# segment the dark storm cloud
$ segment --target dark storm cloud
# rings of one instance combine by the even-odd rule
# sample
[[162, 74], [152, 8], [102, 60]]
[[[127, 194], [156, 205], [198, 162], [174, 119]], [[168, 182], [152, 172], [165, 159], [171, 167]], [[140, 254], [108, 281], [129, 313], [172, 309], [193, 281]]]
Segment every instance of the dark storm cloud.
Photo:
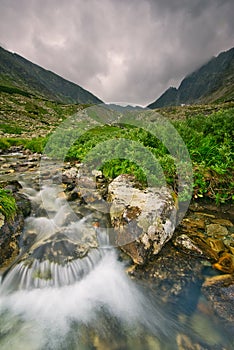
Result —
[[91, 91], [105, 101], [124, 101], [132, 103], [146, 104], [156, 99], [167, 88], [172, 85], [177, 85], [183, 77], [220, 52], [233, 46], [234, 31], [233, 22], [234, 0], [164, 0], [160, 1], [146, 0], [49, 0], [0, 0], [0, 42], [6, 48], [16, 52], [36, 63], [59, 74]]

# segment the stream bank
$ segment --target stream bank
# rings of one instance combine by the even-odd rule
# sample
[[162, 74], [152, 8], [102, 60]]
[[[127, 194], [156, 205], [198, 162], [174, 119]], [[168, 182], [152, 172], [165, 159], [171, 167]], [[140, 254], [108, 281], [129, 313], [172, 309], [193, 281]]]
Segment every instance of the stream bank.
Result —
[[[233, 205], [216, 207], [212, 202], [191, 202], [185, 218], [177, 228], [171, 240], [165, 244], [161, 251], [155, 256], [151, 256], [150, 261], [142, 266], [135, 264], [121, 251], [118, 255], [118, 259], [124, 262], [128, 275], [148, 293], [155, 296], [157, 301], [171, 313], [175, 313], [174, 320], [184, 326], [188, 323], [198, 335], [193, 336], [188, 332], [178, 331], [176, 337], [177, 349], [231, 349], [230, 345], [223, 345], [224, 340], [222, 336], [226, 331], [230, 338], [233, 333], [233, 270], [232, 260], [233, 252], [232, 248], [233, 236]], [[17, 179], [24, 186], [28, 188], [28, 193], [39, 190], [38, 176], [40, 155], [35, 154], [23, 153], [19, 149], [15, 149], [13, 153], [5, 154], [1, 156], [1, 176], [4, 181]], [[66, 164], [63, 174], [63, 187], [59, 195], [68, 200], [72, 208], [76, 208], [76, 214], [81, 218], [91, 213], [90, 204], [94, 207], [94, 203], [97, 198], [100, 206], [101, 196], [106, 196], [107, 183], [100, 173], [95, 174], [100, 192], [93, 191], [85, 200], [74, 182], [80, 165]], [[152, 343], [152, 349], [165, 349], [156, 344], [156, 340], [148, 337], [147, 342]], [[95, 340], [98, 349], [102, 349], [105, 342], [99, 335], [99, 340]], [[208, 340], [206, 332], [198, 326], [202, 322], [206, 330], [209, 326], [210, 337]], [[103, 216], [96, 216], [95, 220], [98, 226]], [[42, 215], [43, 208], [37, 209], [37, 215]], [[15, 191], [20, 193], [24, 191], [24, 187]], [[53, 174], [55, 182], [57, 174]]]

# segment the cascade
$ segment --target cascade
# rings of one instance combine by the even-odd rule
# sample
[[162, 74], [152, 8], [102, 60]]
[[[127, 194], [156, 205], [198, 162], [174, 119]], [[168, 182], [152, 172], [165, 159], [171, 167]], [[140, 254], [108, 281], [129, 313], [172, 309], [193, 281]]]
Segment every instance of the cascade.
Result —
[[[0, 348], [6, 350], [14, 348], [21, 349], [92, 349], [97, 337], [103, 343], [107, 342], [106, 348], [111, 348], [111, 340], [113, 344], [129, 343], [128, 349], [134, 348], [138, 342], [134, 339], [141, 338], [145, 328], [158, 336], [168, 332], [170, 322], [162, 315], [158, 306], [147, 302], [141, 290], [126, 275], [124, 263], [119, 261], [117, 252], [109, 244], [108, 229], [99, 226], [94, 213], [90, 212], [82, 218], [72, 215], [68, 204], [61, 198], [53, 187], [43, 187], [39, 192], [24, 185], [23, 191], [30, 197], [33, 209], [31, 216], [27, 218], [21, 240], [21, 251], [20, 255], [8, 270], [2, 275], [0, 289]], [[48, 216], [44, 215], [43, 207], [46, 207]], [[51, 200], [56, 195], [57, 200]]]
[[190, 347], [189, 338], [200, 342], [200, 333], [196, 334], [193, 327], [197, 321], [196, 330], [202, 324], [209, 347], [205, 343], [204, 348], [212, 349], [221, 344], [223, 349], [231, 350], [234, 343], [217, 328], [210, 327], [210, 314], [205, 321], [198, 313], [191, 317], [187, 316], [187, 310], [183, 314], [176, 303], [172, 309], [162, 302], [162, 291], [152, 291], [149, 282], [131, 280], [125, 271], [126, 263], [121, 260], [117, 250], [109, 243], [108, 225], [101, 222], [107, 219], [97, 214], [94, 209], [80, 210], [84, 215], [78, 215], [74, 208], [73, 211], [56, 187], [45, 185], [39, 191], [22, 178], [23, 192], [30, 198], [32, 205], [32, 214], [26, 220], [20, 243], [21, 251], [19, 256], [0, 278], [0, 349], [5, 350], [91, 350], [95, 349], [122, 350], [177, 350], [186, 344]]

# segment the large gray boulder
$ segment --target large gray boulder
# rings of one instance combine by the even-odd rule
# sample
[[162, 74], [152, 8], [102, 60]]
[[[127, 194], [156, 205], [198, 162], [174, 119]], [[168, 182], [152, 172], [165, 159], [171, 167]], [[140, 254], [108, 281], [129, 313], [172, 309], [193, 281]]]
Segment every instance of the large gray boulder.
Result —
[[111, 223], [114, 230], [114, 237], [111, 242], [118, 246], [131, 257], [136, 264], [144, 264], [153, 256], [159, 253], [164, 245], [172, 236], [175, 228], [176, 220], [176, 207], [170, 189], [166, 187], [160, 187], [156, 188], [150, 187], [146, 189], [141, 188], [133, 176], [127, 175], [120, 175], [109, 184], [108, 191], [108, 199], [111, 203], [110, 210]]

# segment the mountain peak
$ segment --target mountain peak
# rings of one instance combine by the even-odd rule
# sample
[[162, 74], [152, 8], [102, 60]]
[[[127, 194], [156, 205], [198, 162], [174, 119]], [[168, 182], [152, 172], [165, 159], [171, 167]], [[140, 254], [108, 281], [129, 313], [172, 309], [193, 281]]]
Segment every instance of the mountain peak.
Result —
[[153, 109], [169, 106], [177, 106], [183, 104], [187, 104], [208, 103], [229, 101], [234, 99], [234, 48], [232, 48], [227, 51], [222, 52], [216, 57], [212, 57], [208, 62], [195, 71], [185, 77], [179, 86], [178, 89], [171, 87], [164, 92], [156, 101], [146, 107]]
[[63, 78], [62, 77], [31, 62], [25, 58], [15, 53], [10, 52], [1, 47], [0, 48], [0, 90], [4, 91], [12, 88], [25, 93], [34, 95], [51, 100], [67, 104], [72, 103], [84, 103], [82, 104], [90, 103], [94, 104], [103, 103], [100, 99], [78, 85]]

